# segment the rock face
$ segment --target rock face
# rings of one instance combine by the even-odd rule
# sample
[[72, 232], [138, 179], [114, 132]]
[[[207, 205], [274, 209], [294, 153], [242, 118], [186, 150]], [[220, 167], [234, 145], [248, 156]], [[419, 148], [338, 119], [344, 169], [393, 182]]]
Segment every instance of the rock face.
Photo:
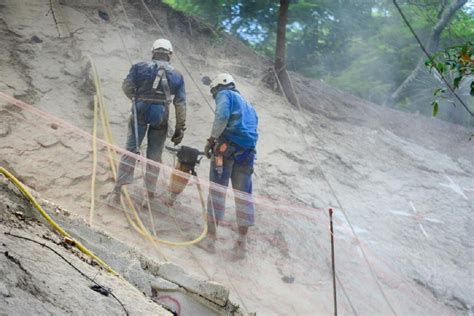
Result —
[[[221, 285], [196, 278], [174, 264], [159, 264], [136, 253], [131, 249], [101, 232], [93, 230], [80, 220], [71, 219], [60, 212], [53, 215], [66, 230], [73, 226], [76, 236], [87, 236], [83, 243], [102, 258], [108, 258], [107, 263], [116, 271], [128, 280], [120, 279], [92, 264], [89, 258], [63, 242], [62, 238], [49, 229], [40, 215], [13, 186], [4, 177], [0, 175], [0, 233], [2, 237], [0, 264], [0, 300], [1, 304], [0, 311], [7, 314], [22, 314], [27, 315], [48, 313], [52, 314], [79, 313], [108, 315], [131, 314], [173, 315], [167, 310], [176, 312], [174, 306], [168, 306], [162, 302], [163, 293], [178, 300], [181, 311], [200, 314], [215, 315], [232, 310], [234, 315], [241, 315], [228, 299], [229, 291]], [[111, 289], [117, 300], [110, 295], [104, 296], [90, 288], [95, 284]], [[157, 275], [151, 274], [153, 270], [158, 271]], [[48, 202], [47, 208], [53, 206]]]
[[[29, 315], [50, 314], [54, 315], [83, 313], [88, 314], [119, 315], [127, 313], [141, 314], [172, 315], [168, 311], [145, 296], [138, 290], [130, 284], [88, 263], [88, 259], [77, 251], [68, 250], [60, 244], [61, 239], [33, 216], [35, 211], [24, 199], [2, 176], [0, 180], [0, 227], [1, 241], [0, 272], [0, 311], [5, 314]], [[113, 294], [117, 297], [120, 303], [110, 295], [105, 296], [89, 288], [94, 285], [92, 279], [99, 284], [111, 289]], [[37, 241], [39, 244], [22, 238], [27, 238]], [[46, 248], [43, 244], [51, 248]]]
[[[304, 111], [288, 106], [280, 95], [269, 89], [262, 82], [269, 64], [242, 44], [154, 1], [148, 5], [161, 30], [140, 1], [26, 1], [0, 0], [0, 91], [32, 104], [55, 118], [39, 117], [0, 100], [0, 162], [43, 196], [56, 201], [77, 217], [87, 218], [90, 205], [91, 139], [72, 132], [57, 122], [56, 117], [87, 131], [92, 130], [92, 87], [86, 55], [92, 56], [98, 68], [115, 138], [121, 146], [125, 142], [130, 106], [120, 88], [132, 62], [148, 60], [150, 46], [157, 37], [168, 37], [176, 47], [172, 63], [184, 74], [188, 96], [188, 124], [184, 144], [202, 148], [211, 128], [213, 101], [204, 86], [194, 84], [203, 75], [211, 76], [224, 71], [232, 73], [237, 80], [238, 90], [256, 107], [260, 120], [254, 188], [257, 206], [257, 224], [250, 232], [248, 258], [234, 263], [228, 255], [236, 236], [232, 197], [228, 197], [228, 222], [220, 228], [218, 254], [213, 257], [194, 247], [174, 248], [164, 246], [158, 249], [187, 271], [185, 275], [199, 275], [191, 281], [186, 280], [183, 285], [176, 285], [173, 271], [180, 270], [171, 265], [149, 264], [137, 253], [144, 253], [156, 262], [162, 259], [155, 247], [131, 228], [121, 210], [111, 209], [103, 201], [112, 184], [106, 149], [98, 151], [96, 226], [125, 243], [110, 245], [104, 235], [91, 234], [73, 221], [63, 221], [71, 233], [90, 245], [108, 261], [112, 259], [130, 282], [172, 309], [178, 308], [176, 302], [191, 297], [200, 305], [203, 299], [218, 309], [227, 296], [224, 288], [201, 288], [202, 280], [218, 281], [230, 289], [229, 297], [248, 312], [255, 311], [265, 314], [327, 314], [332, 312], [332, 294], [327, 208], [334, 207], [337, 269], [341, 310], [347, 313], [370, 314], [445, 314], [470, 314], [474, 305], [473, 275], [474, 146], [468, 139], [471, 132], [462, 127], [377, 106], [336, 90], [320, 82], [292, 75]], [[172, 212], [157, 201], [154, 214], [159, 237], [173, 240], [194, 239], [202, 229], [199, 198], [192, 183], [178, 200]], [[137, 172], [137, 185], [130, 190], [141, 204], [141, 179]], [[11, 280], [0, 285], [3, 298], [12, 294]], [[163, 166], [159, 186], [167, 187], [168, 179]], [[52, 4], [59, 17], [60, 26], [48, 12]], [[203, 163], [197, 170], [199, 175], [207, 175], [209, 166]], [[125, 256], [123, 260], [106, 251], [109, 246]], [[173, 164], [172, 156], [165, 154], [162, 161], [168, 166]], [[20, 269], [13, 261], [4, 257], [10, 268]], [[188, 305], [195, 311], [202, 307]]]

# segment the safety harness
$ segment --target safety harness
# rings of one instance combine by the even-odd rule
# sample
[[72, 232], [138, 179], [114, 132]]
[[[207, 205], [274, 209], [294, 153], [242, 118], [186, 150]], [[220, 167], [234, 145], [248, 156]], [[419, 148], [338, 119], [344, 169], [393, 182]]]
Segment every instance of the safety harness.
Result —
[[166, 74], [166, 70], [164, 66], [162, 65], [157, 66], [159, 67], [157, 74], [153, 83], [152, 87], [155, 92], [160, 95], [160, 99], [162, 99], [166, 100], [166, 105], [168, 105], [172, 102], [170, 89], [168, 81]]

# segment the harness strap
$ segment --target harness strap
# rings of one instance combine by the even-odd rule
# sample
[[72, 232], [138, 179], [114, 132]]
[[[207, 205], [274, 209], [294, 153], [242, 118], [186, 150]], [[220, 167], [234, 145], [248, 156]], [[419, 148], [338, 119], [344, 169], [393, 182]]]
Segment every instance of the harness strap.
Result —
[[171, 94], [169, 85], [168, 80], [165, 74], [164, 76], [163, 74], [161, 82], [163, 87], [163, 90], [165, 94], [167, 103], [170, 104], [172, 100], [171, 99]]
[[[169, 85], [168, 80], [166, 76], [166, 71], [164, 67], [160, 65], [156, 76], [152, 86], [155, 91], [156, 92], [160, 94], [165, 94], [167, 105], [171, 103], [171, 94]], [[157, 89], [160, 87], [160, 83], [163, 91], [163, 92]]]

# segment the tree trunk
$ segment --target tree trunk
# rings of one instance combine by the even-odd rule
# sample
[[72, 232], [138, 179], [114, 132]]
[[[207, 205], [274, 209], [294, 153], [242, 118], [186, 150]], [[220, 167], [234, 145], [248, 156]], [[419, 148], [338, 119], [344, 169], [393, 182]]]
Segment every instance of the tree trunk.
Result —
[[280, 82], [284, 93], [290, 103], [297, 106], [297, 101], [291, 85], [289, 76], [286, 67], [285, 49], [286, 39], [286, 34], [287, 16], [290, 0], [280, 0], [279, 16], [278, 20], [277, 29], [277, 35], [275, 56], [275, 60], [274, 64], [276, 73]]
[[[438, 50], [441, 34], [445, 28], [449, 23], [455, 14], [468, 0], [456, 0], [449, 6], [445, 7], [437, 23], [432, 30], [429, 38], [426, 45], [426, 49], [430, 55], [434, 52]], [[418, 77], [420, 73], [424, 68], [424, 62], [427, 57], [423, 55], [419, 60], [414, 70], [410, 74], [400, 85], [384, 103], [384, 105], [392, 106], [399, 101], [403, 94], [407, 89]]]

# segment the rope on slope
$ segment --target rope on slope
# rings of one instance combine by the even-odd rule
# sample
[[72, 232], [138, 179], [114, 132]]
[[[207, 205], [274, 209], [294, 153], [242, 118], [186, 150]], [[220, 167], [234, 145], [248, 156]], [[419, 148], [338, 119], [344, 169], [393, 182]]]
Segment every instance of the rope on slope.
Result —
[[29, 241], [35, 243], [52, 251], [69, 265], [73, 268], [84, 277], [96, 285], [90, 287], [92, 290], [97, 291], [101, 294], [106, 295], [106, 296], [110, 294], [121, 306], [127, 316], [130, 315], [125, 306], [117, 296], [109, 289], [100, 284], [92, 278], [87, 275], [73, 264], [57, 251], [48, 245], [44, 243], [42, 243], [30, 238], [14, 234], [7, 232], [3, 234], [10, 236], [21, 239]]
[[[323, 176], [323, 180], [325, 181], [328, 186], [348, 224], [355, 238], [362, 253], [364, 259], [374, 280], [386, 303], [389, 308], [394, 315], [398, 315], [397, 314], [380, 284], [377, 276], [374, 270], [367, 257], [365, 250], [362, 246], [362, 244], [356, 233], [354, 228], [338, 197], [323, 168], [319, 160], [313, 152], [309, 151], [312, 157], [313, 161], [315, 161]], [[302, 114], [304, 111], [297, 95], [295, 89], [291, 80], [290, 81], [290, 85], [294, 95], [295, 95], [298, 108], [303, 118], [305, 123], [310, 129], [315, 138], [320, 139], [317, 135], [313, 128], [313, 125], [308, 122], [306, 116]], [[282, 91], [284, 91], [279, 80], [275, 67], [272, 68], [272, 69]], [[308, 141], [306, 138], [304, 133], [302, 133], [303, 139], [309, 149], [310, 146]], [[296, 117], [291, 106], [289, 104], [292, 114]], [[284, 100], [287, 100], [286, 95]]]
[[18, 188], [21, 192], [32, 204], [52, 227], [60, 234], [65, 237], [71, 239], [73, 245], [83, 253], [88, 256], [95, 261], [107, 271], [111, 273], [116, 276], [120, 275], [116, 272], [101, 259], [98, 257], [91, 251], [75, 239], [60, 226], [54, 220], [41, 206], [37, 201], [21, 182], [7, 170], [0, 166], [0, 173], [2, 174]]
[[[403, 12], [400, 7], [396, 0], [393, 0], [393, 3], [403, 20], [416, 40], [420, 47], [423, 52], [428, 58], [432, 62], [433, 58], [424, 46]], [[435, 62], [434, 64], [434, 68], [435, 68], [442, 79], [451, 92], [461, 104], [470, 115], [471, 117], [474, 116], [474, 114], [465, 103], [459, 96], [443, 74], [438, 68], [438, 67]]]
[[[193, 240], [181, 242], [177, 242], [160, 239], [152, 235], [151, 234], [142, 222], [126, 188], [123, 188], [125, 199], [121, 195], [121, 203], [127, 218], [132, 227], [152, 242], [157, 247], [156, 242], [170, 246], [191, 246], [201, 241], [207, 234], [208, 229], [207, 224], [207, 211], [205, 210], [202, 193], [202, 191], [199, 186], [198, 189], [200, 195], [201, 205], [203, 210], [202, 214], [204, 222], [204, 226], [203, 230], [199, 236]], [[99, 114], [101, 117], [102, 124], [107, 141], [113, 144], [114, 142], [111, 131], [109, 119], [103, 99], [102, 89], [96, 66], [91, 56], [88, 56], [92, 67], [93, 75], [98, 99], [99, 109], [100, 109]], [[114, 181], [117, 177], [117, 173], [114, 161], [116, 161], [115, 152], [110, 148], [109, 155], [109, 160], [112, 170]], [[134, 217], [133, 221], [129, 215], [125, 210], [127, 206], [124, 204], [128, 204]], [[164, 254], [160, 252], [163, 257], [166, 258]]]
[[[197, 88], [200, 94], [212, 112], [215, 113], [215, 111], [201, 89], [199, 85], [195, 80], [188, 68], [179, 56], [180, 55], [176, 55], [177, 58], [185, 70], [188, 75], [191, 79]], [[157, 27], [163, 35], [167, 35], [169, 37], [170, 34], [164, 31], [163, 29], [156, 20], [153, 14], [144, 1], [145, 0], [141, 0], [141, 2], [144, 7]]]

